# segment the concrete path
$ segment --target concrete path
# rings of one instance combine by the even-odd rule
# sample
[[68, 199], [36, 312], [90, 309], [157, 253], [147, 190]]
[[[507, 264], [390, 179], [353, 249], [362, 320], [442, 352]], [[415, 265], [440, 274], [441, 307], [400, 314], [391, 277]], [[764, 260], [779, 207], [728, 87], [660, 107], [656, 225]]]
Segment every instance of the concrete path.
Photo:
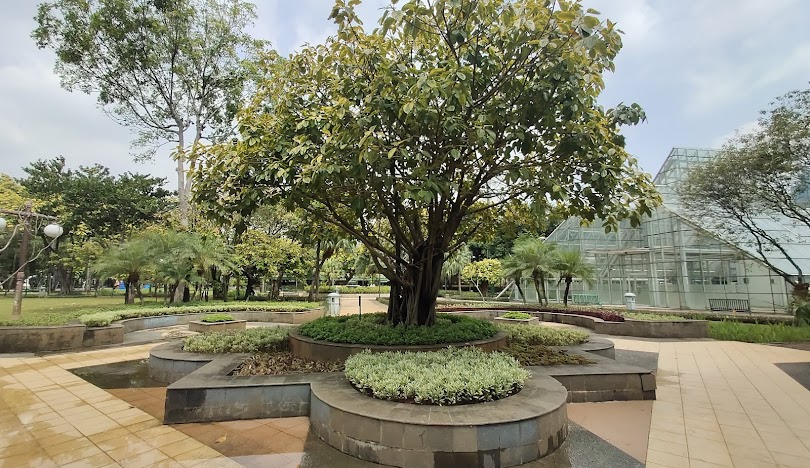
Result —
[[[810, 351], [780, 347], [732, 342], [639, 340], [611, 337], [618, 349], [658, 353], [658, 399], [653, 403], [646, 459], [649, 468], [772, 467], [810, 467], [810, 392], [774, 364], [810, 362]], [[152, 344], [37, 357], [0, 357], [0, 467], [49, 466], [240, 466], [219, 452], [175, 429], [161, 425], [158, 419], [70, 373], [68, 369], [145, 358]], [[363, 312], [385, 309], [371, 297], [363, 299]]]

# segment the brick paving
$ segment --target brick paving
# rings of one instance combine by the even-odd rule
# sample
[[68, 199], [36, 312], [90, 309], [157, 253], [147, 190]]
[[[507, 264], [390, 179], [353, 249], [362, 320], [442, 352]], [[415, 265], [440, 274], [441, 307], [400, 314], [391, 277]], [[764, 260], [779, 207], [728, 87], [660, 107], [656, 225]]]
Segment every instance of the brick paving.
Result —
[[[205, 467], [253, 466], [292, 467], [298, 465], [308, 429], [308, 417], [169, 426], [161, 425], [163, 389], [153, 388], [103, 391], [72, 374], [68, 369], [145, 358], [153, 344], [36, 357], [0, 356], [0, 466], [141, 467], [146, 466]], [[775, 363], [810, 362], [810, 351], [780, 347], [732, 342], [639, 340], [611, 337], [617, 348], [658, 353], [658, 399], [653, 403], [646, 459], [649, 468], [772, 467], [810, 467], [810, 392], [778, 368]]]

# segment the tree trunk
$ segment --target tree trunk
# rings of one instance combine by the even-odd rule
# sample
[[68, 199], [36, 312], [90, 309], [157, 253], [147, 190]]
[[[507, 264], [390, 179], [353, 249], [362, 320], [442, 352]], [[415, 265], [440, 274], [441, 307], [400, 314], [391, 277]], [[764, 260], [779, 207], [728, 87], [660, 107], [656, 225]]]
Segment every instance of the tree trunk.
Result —
[[283, 275], [283, 271], [280, 271], [278, 277], [274, 281], [272, 285], [271, 294], [271, 299], [278, 300], [280, 296], [280, 288], [282, 281]]
[[544, 275], [540, 275], [539, 278], [543, 295], [543, 297], [546, 307], [549, 304], [547, 295], [546, 284], [546, 280]]
[[457, 276], [458, 284], [458, 291], [460, 297], [462, 293], [462, 282], [461, 273], [459, 272]]
[[246, 278], [246, 286], [244, 300], [247, 301], [249, 300], [251, 296], [255, 294], [254, 287], [256, 283], [256, 279], [253, 271], [253, 267], [248, 267], [244, 269], [244, 273]]
[[130, 304], [133, 302], [130, 294], [131, 286], [129, 281], [125, 281], [125, 294], [124, 298], [125, 300], [125, 304]]
[[179, 303], [184, 301], [185, 295], [186, 286], [185, 281], [182, 280], [177, 282], [174, 292], [172, 300], [173, 303]]
[[519, 278], [515, 280], [515, 284], [521, 297], [524, 304], [528, 303], [527, 302], [525, 295], [520, 284], [521, 280], [520, 278]]
[[539, 305], [543, 305], [543, 303], [544, 291], [542, 295], [541, 292], [542, 284], [539, 277], [540, 276], [534, 275], [532, 277], [533, 283], [534, 281], [535, 288], [537, 295]]
[[322, 256], [321, 249], [321, 241], [319, 240], [316, 244], [315, 266], [311, 280], [308, 297], [308, 301], [315, 301], [315, 295], [319, 292], [320, 278], [320, 274], [324, 261], [321, 257]]
[[[140, 305], [144, 305], [144, 298], [141, 290], [141, 286], [139, 282], [134, 285], [136, 293], [136, 294], [139, 299]], [[134, 297], [132, 302], [134, 303]]]
[[186, 159], [185, 152], [185, 143], [183, 131], [184, 127], [182, 122], [178, 119], [176, 119], [177, 124], [179, 129], [178, 134], [178, 150], [176, 154], [176, 166], [178, 189], [178, 202], [179, 220], [182, 226], [187, 227], [189, 223], [190, 214], [188, 194], [186, 187], [185, 175], [186, 177], [185, 166]]
[[[400, 284], [396, 278], [391, 278], [391, 289], [388, 314], [389, 321], [393, 324], [404, 323], [410, 326], [427, 326], [434, 325], [436, 321], [436, 301], [441, 284], [441, 269], [443, 261], [443, 252], [434, 251], [432, 256], [424, 247], [422, 251], [413, 256], [414, 260], [403, 272], [403, 278], [410, 286]], [[422, 264], [422, 268], [415, 267]]]
[[568, 276], [565, 278], [566, 288], [565, 286], [564, 300], [564, 304], [567, 308], [568, 302], [568, 296], [570, 289], [570, 288], [572, 281], [572, 277]]

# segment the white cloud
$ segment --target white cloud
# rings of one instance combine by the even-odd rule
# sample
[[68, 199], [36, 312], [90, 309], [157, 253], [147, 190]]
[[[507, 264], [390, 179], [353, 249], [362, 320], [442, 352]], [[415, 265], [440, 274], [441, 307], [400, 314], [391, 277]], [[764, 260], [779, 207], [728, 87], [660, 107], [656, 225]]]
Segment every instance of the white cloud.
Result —
[[752, 133], [760, 129], [760, 124], [755, 120], [743, 123], [733, 130], [719, 136], [713, 139], [710, 146], [712, 148], [720, 148], [731, 139], [738, 135]]

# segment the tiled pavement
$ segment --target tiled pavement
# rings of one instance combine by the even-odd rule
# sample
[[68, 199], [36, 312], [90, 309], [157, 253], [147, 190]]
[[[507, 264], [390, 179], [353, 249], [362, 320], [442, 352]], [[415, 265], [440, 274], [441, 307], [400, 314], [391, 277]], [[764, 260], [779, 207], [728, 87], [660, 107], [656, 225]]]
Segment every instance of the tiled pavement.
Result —
[[[159, 423], [161, 389], [141, 389], [127, 394], [101, 390], [70, 373], [67, 369], [144, 358], [153, 344], [40, 357], [0, 357], [0, 468], [19, 466], [226, 466], [255, 465], [247, 448], [239, 455], [236, 447], [260, 447], [267, 454], [269, 441], [276, 441], [270, 452], [279, 454], [271, 465], [295, 467], [308, 425], [307, 417], [182, 426], [182, 431]], [[658, 398], [653, 405], [647, 453], [648, 468], [761, 467], [810, 467], [810, 392], [773, 364], [789, 362], [810, 362], [810, 351], [732, 342], [635, 340], [613, 337], [616, 348], [659, 353]], [[147, 412], [132, 407], [127, 401], [135, 402]], [[221, 455], [231, 452], [233, 459]]]

